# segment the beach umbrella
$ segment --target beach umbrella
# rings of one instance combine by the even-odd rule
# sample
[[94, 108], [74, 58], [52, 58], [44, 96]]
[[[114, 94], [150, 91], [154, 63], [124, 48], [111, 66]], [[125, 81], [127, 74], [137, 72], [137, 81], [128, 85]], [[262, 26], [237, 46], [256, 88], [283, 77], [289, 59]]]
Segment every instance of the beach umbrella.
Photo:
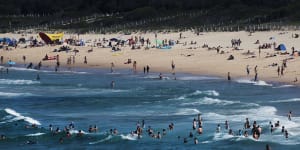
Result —
[[116, 38], [111, 38], [110, 41], [118, 42], [119, 40]]

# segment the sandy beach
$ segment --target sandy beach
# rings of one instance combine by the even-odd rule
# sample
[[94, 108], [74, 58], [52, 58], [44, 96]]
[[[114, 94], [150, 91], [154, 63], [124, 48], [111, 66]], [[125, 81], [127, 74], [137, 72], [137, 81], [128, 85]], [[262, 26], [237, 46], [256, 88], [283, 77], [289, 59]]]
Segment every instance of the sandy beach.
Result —
[[[129, 59], [137, 62], [137, 71], [142, 73], [144, 67], [149, 65], [151, 72], [172, 73], [171, 64], [173, 59], [175, 66], [175, 72], [180, 72], [204, 75], [209, 75], [221, 77], [227, 80], [227, 74], [229, 71], [232, 80], [240, 78], [254, 79], [254, 68], [257, 64], [258, 79], [270, 82], [283, 82], [289, 84], [294, 84], [299, 85], [300, 81], [294, 82], [295, 78], [300, 79], [300, 61], [298, 56], [282, 55], [280, 51], [275, 51], [273, 46], [269, 49], [261, 49], [260, 55], [258, 46], [267, 43], [285, 44], [288, 53], [292, 53], [292, 47], [298, 50], [300, 46], [299, 38], [293, 38], [292, 36], [297, 31], [274, 31], [270, 32], [256, 32], [251, 35], [247, 32], [224, 32], [202, 33], [198, 35], [192, 32], [182, 32], [182, 38], [180, 38], [179, 33], [157, 33], [157, 39], [162, 40], [170, 40], [179, 41], [179, 44], [175, 44], [171, 49], [165, 49], [151, 48], [146, 50], [145, 47], [133, 50], [127, 45], [120, 47], [121, 51], [112, 52], [112, 48], [92, 47], [93, 51], [88, 53], [92, 46], [69, 46], [72, 50], [76, 49], [80, 51], [76, 54], [73, 52], [53, 52], [54, 49], [58, 49], [62, 45], [52, 46], [48, 46], [28, 48], [23, 48], [19, 44], [17, 48], [9, 47], [9, 50], [1, 49], [0, 55], [4, 57], [4, 63], [10, 60], [14, 61], [18, 64], [24, 64], [22, 57], [26, 56], [25, 64], [32, 62], [35, 66], [41, 60], [43, 67], [53, 67], [57, 64], [55, 60], [42, 61], [42, 58], [46, 55], [51, 56], [59, 55], [60, 62], [61, 66], [80, 67], [106, 68], [109, 70], [113, 61], [116, 69], [120, 68], [124, 69], [127, 68], [132, 69], [133, 64], [123, 64]], [[128, 39], [132, 37], [140, 36], [150, 40], [152, 45], [156, 45], [154, 33], [138, 33], [130, 35], [112, 34], [108, 35], [92, 34], [79, 35], [79, 39], [90, 40], [92, 41], [105, 38], [107, 39], [114, 38]], [[283, 59], [287, 59], [287, 66], [284, 71], [284, 75], [278, 76], [277, 71], [278, 66], [282, 66]], [[242, 42], [238, 50], [234, 50], [231, 44], [231, 39], [240, 39]], [[17, 34], [1, 34], [0, 37], [20, 38], [23, 35]], [[75, 56], [75, 64], [67, 65], [67, 58]], [[63, 38], [77, 37], [77, 35], [70, 35], [66, 34]], [[250, 74], [247, 76], [246, 67], [248, 64], [250, 69]], [[29, 38], [30, 36], [37, 37], [37, 34], [28, 35], [23, 38]], [[226, 60], [231, 55], [235, 56], [233, 60]], [[84, 64], [84, 57], [87, 56], [87, 64]], [[216, 48], [220, 45], [220, 50], [218, 54]], [[254, 43], [259, 39], [259, 44]], [[196, 42], [196, 44], [191, 44], [191, 41]], [[108, 45], [108, 43], [102, 43], [102, 45]], [[208, 47], [202, 47], [205, 43]]]

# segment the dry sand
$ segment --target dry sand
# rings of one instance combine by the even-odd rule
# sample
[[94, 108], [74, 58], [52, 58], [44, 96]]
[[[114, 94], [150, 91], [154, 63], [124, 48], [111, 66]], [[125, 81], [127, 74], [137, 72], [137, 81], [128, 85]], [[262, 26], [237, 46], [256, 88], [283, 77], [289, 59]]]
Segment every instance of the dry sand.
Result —
[[[122, 47], [120, 52], [112, 52], [110, 48], [103, 48], [93, 47], [93, 52], [86, 52], [92, 47], [80, 47], [70, 46], [72, 49], [77, 48], [79, 51], [75, 57], [75, 65], [71, 66], [83, 67], [106, 68], [109, 70], [111, 62], [114, 62], [116, 68], [132, 68], [132, 64], [123, 64], [129, 57], [133, 61], [137, 61], [137, 70], [142, 73], [144, 66], [149, 65], [151, 72], [171, 72], [171, 63], [173, 59], [176, 66], [176, 72], [192, 73], [193, 74], [218, 76], [227, 78], [227, 72], [231, 72], [231, 78], [234, 80], [238, 78], [243, 78], [254, 79], [254, 67], [258, 65], [258, 76], [259, 80], [280, 82], [299, 85], [300, 81], [294, 82], [296, 76], [300, 80], [300, 57], [292, 57], [293, 59], [288, 60], [286, 69], [283, 76], [277, 76], [277, 67], [268, 66], [275, 62], [281, 67], [283, 59], [292, 58], [288, 55], [277, 55], [276, 57], [264, 58], [268, 54], [274, 54], [278, 52], [271, 49], [262, 49], [260, 58], [258, 52], [258, 44], [253, 44], [259, 39], [260, 44], [277, 42], [277, 45], [283, 43], [287, 46], [287, 51], [291, 53], [293, 46], [297, 51], [300, 47], [300, 38], [292, 38], [292, 34], [298, 33], [295, 31], [274, 31], [272, 32], [255, 32], [250, 37], [248, 32], [224, 32], [202, 33], [199, 36], [191, 32], [182, 32], [182, 39], [179, 39], [179, 33], [158, 33], [156, 38], [161, 40], [166, 39], [179, 40], [181, 44], [187, 42], [187, 45], [177, 44], [170, 50], [164, 50], [153, 48], [146, 50], [144, 48], [133, 50], [128, 46]], [[61, 65], [67, 66], [67, 58], [74, 55], [73, 51], [68, 53], [64, 52], [51, 52], [61, 46], [43, 46], [45, 47], [25, 48], [12, 48], [12, 50], [0, 50], [0, 55], [4, 57], [4, 62], [11, 60], [23, 64], [22, 55], [26, 56], [26, 63], [31, 62], [37, 64], [45, 55], [52, 56], [59, 54]], [[154, 46], [155, 33], [138, 33], [130, 35], [113, 34], [107, 35], [99, 35], [92, 34], [80, 35], [79, 38], [87, 40], [101, 39], [105, 37], [107, 39], [114, 37], [120, 37], [124, 39], [128, 39], [133, 36], [141, 36], [146, 39], [149, 38]], [[239, 50], [234, 50], [231, 46], [231, 39], [241, 39], [242, 43]], [[220, 51], [224, 51], [226, 54], [218, 54], [216, 50], [208, 50], [208, 48], [201, 48], [204, 43], [211, 47], [222, 47]], [[43, 66], [55, 67], [55, 61], [42, 61]], [[11, 37], [18, 38], [22, 35], [16, 34], [2, 34], [0, 37]], [[243, 55], [249, 50], [255, 53], [256, 58], [248, 58], [251, 56]], [[246, 66], [250, 65], [250, 76], [246, 75]], [[230, 54], [236, 59], [232, 60], [227, 60]], [[83, 64], [85, 55], [89, 64]], [[65, 39], [73, 36], [77, 37], [77, 35], [65, 35]], [[196, 41], [197, 44], [190, 45], [190, 41]], [[36, 37], [38, 35], [26, 35], [27, 37], [32, 36]], [[270, 37], [276, 38], [271, 40]]]

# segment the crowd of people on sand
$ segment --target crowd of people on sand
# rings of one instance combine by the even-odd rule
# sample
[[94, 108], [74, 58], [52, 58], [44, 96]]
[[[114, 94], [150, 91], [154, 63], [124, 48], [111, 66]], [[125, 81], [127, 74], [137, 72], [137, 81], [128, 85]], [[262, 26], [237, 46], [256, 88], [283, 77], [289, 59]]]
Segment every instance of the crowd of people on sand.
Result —
[[[245, 121], [241, 127], [235, 129], [230, 126], [230, 122], [227, 120], [224, 121], [224, 125], [221, 125], [221, 123], [216, 124], [216, 128], [215, 132], [216, 136], [221, 135], [225, 135], [227, 134], [235, 137], [239, 137], [252, 138], [256, 140], [260, 139], [262, 134], [277, 135], [281, 133], [286, 140], [289, 138], [289, 133], [287, 128], [278, 121], [274, 123], [270, 121], [268, 125], [269, 131], [263, 131], [263, 127], [256, 121], [254, 119], [252, 125], [249, 118], [245, 118]], [[58, 142], [63, 145], [64, 140], [68, 140], [74, 137], [82, 137], [86, 136], [89, 137], [90, 135], [98, 133], [101, 130], [95, 125], [91, 125], [87, 128], [87, 132], [81, 129], [76, 129], [74, 122], [72, 122], [62, 129], [59, 127], [54, 127], [51, 123], [48, 127], [48, 132], [59, 139]], [[172, 121], [166, 128], [162, 127], [155, 129], [150, 125], [146, 128], [145, 120], [137, 121], [135, 129], [126, 133], [131, 136], [140, 140], [145, 134], [154, 139], [161, 139], [167, 136], [168, 132], [173, 132], [175, 125]], [[177, 137], [179, 141], [182, 139], [184, 144], [188, 143], [192, 140], [194, 144], [198, 144], [199, 142], [198, 138], [207, 133], [207, 130], [205, 133], [205, 125], [203, 121], [202, 114], [198, 114], [197, 117], [192, 120], [192, 128], [184, 135], [178, 135]], [[104, 133], [106, 134], [116, 136], [123, 134], [118, 132], [117, 128], [110, 129]], [[35, 123], [30, 125], [25, 125], [24, 128], [27, 129], [37, 129], [39, 128]], [[292, 111], [289, 111], [287, 115], [288, 122], [292, 120]], [[8, 137], [1, 133], [0, 141], [8, 139], [12, 137]], [[26, 141], [26, 144], [35, 144], [39, 141]], [[43, 126], [41, 129], [45, 129]], [[270, 147], [269, 145], [266, 147]]]

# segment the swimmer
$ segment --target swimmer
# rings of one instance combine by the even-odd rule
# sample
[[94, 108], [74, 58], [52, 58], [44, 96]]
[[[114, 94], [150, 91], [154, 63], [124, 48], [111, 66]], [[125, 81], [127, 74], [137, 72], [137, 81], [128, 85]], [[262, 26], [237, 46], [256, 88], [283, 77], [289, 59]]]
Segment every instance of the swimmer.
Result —
[[194, 138], [194, 144], [198, 144], [198, 139], [196, 138]]
[[203, 132], [202, 126], [200, 124], [198, 129], [198, 131], [197, 129], [198, 134], [202, 134]]
[[190, 139], [191, 138], [193, 138], [193, 133], [191, 131], [189, 134]]
[[159, 74], [159, 79], [162, 80], [163, 78], [162, 73]]
[[275, 129], [273, 125], [271, 125], [271, 132], [272, 134]]
[[283, 125], [282, 128], [281, 132], [284, 133], [285, 131], [285, 127]]
[[238, 134], [238, 136], [242, 136], [242, 131], [243, 130], [239, 129]]
[[288, 132], [289, 131], [285, 130], [285, 136], [287, 140], [288, 138]]
[[197, 123], [195, 118], [194, 117], [193, 124], [193, 130], [197, 129], [196, 128], [196, 125]]
[[262, 128], [258, 125], [257, 129], [259, 134], [263, 133], [262, 132]]
[[83, 136], [83, 134], [82, 130], [79, 130], [77, 134], [78, 138], [79, 137]]
[[291, 121], [292, 113], [292, 111], [289, 111], [288, 116], [288, 120]]
[[115, 86], [115, 81], [111, 81], [111, 88], [114, 88]]
[[230, 135], [234, 135], [233, 131], [231, 130], [233, 129], [229, 129], [228, 135], [229, 134]]
[[279, 127], [280, 125], [280, 124], [278, 120], [276, 124], [275, 122], [275, 127]]
[[248, 137], [248, 131], [244, 131], [244, 137]]
[[113, 130], [113, 134], [116, 134], [114, 135], [118, 134], [118, 132], [116, 128]]
[[184, 143], [187, 143], [188, 142], [187, 138], [184, 138]]
[[163, 129], [163, 135], [165, 136], [167, 134], [166, 129]]
[[228, 130], [229, 128], [229, 123], [226, 119], [225, 124], [225, 129]]
[[245, 121], [244, 127], [245, 129], [249, 129], [250, 127], [250, 122], [248, 118], [246, 118], [246, 123]]
[[198, 121], [202, 121], [202, 118], [200, 112], [198, 115]]
[[157, 137], [157, 139], [161, 139], [161, 135], [160, 132], [158, 132]]
[[50, 124], [49, 127], [49, 131], [52, 132], [53, 130], [52, 124]]
[[220, 124], [218, 124], [216, 130], [216, 131], [218, 134], [221, 130]]

